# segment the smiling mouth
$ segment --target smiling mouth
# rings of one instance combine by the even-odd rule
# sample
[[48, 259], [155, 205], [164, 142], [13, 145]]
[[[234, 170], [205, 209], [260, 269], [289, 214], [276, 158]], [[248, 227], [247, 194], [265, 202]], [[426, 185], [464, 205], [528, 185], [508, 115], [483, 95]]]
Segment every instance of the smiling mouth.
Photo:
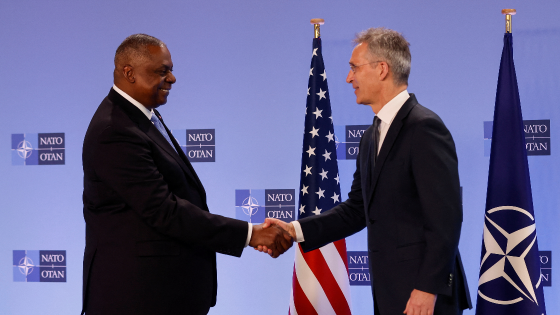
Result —
[[170, 90], [168, 89], [159, 89], [162, 91], [166, 93], [169, 93]]

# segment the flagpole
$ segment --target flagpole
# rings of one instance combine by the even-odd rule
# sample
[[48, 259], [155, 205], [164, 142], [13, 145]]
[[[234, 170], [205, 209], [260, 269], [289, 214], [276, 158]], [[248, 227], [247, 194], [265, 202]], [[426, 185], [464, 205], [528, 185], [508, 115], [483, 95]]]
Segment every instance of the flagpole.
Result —
[[324, 19], [318, 18], [314, 19], [312, 19], [311, 18], [310, 23], [314, 25], [314, 38], [320, 38], [320, 25], [323, 25], [324, 23]]
[[516, 14], [516, 9], [502, 9], [502, 14], [505, 15], [506, 19], [506, 33], [512, 33], [512, 20], [511, 16]]
[[[340, 186], [335, 137], [327, 78], [322, 52], [320, 33], [320, 25], [324, 24], [324, 19], [311, 19], [311, 23], [314, 27], [314, 34], [311, 58], [307, 88], [305, 120], [303, 139], [300, 174], [299, 211], [298, 219], [310, 218], [327, 211], [336, 206], [340, 203]], [[304, 252], [301, 243], [296, 246], [290, 300], [289, 315], [301, 314], [332, 315], [351, 315], [350, 282], [348, 270], [348, 260], [345, 240], [341, 239], [325, 245], [319, 249]]]
[[492, 135], [492, 140], [488, 176], [487, 196], [485, 209], [483, 237], [476, 309], [476, 315], [546, 315], [545, 301], [541, 276], [536, 224], [525, 138], [522, 113], [513, 56], [511, 17], [516, 13], [516, 9], [503, 9], [502, 14], [506, 15], [506, 30], [503, 41], [503, 47], [498, 77]]

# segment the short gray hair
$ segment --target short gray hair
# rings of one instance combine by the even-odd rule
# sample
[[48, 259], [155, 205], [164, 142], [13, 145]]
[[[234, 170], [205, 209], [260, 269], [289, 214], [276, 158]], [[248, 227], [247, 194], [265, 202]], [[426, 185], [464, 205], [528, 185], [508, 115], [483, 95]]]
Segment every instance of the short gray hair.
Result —
[[397, 85], [408, 84], [408, 79], [411, 67], [411, 56], [409, 48], [410, 44], [403, 36], [401, 33], [381, 27], [377, 28], [370, 28], [357, 34], [354, 40], [356, 44], [366, 43], [371, 57], [378, 57], [383, 61], [387, 62], [394, 76], [394, 83]]
[[114, 60], [115, 64], [115, 68], [126, 64], [133, 60], [145, 58], [150, 58], [150, 53], [148, 50], [148, 46], [154, 46], [165, 47], [165, 43], [162, 41], [152, 36], [145, 34], [135, 34], [127, 37], [119, 46], [116, 51]]

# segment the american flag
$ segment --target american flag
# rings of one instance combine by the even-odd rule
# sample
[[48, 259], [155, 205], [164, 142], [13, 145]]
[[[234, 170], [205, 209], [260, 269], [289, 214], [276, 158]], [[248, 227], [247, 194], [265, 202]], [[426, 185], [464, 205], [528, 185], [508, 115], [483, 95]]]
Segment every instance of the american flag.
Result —
[[[313, 41], [313, 51], [307, 95], [307, 102], [303, 146], [299, 200], [299, 218], [316, 215], [328, 210], [340, 203], [340, 190], [334, 131], [325, 70], [321, 49], [321, 39], [316, 37]], [[307, 253], [303, 253], [301, 246], [297, 245], [294, 267], [292, 290], [289, 313], [291, 315], [327, 314], [350, 315], [350, 292], [347, 257], [345, 240], [343, 239]]]

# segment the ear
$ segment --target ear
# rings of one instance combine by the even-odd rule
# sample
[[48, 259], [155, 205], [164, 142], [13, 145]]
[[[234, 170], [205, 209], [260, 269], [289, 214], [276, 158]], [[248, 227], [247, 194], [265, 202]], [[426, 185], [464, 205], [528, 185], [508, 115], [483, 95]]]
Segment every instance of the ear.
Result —
[[389, 79], [390, 75], [390, 71], [389, 66], [386, 62], [380, 62], [378, 67], [379, 71], [379, 77], [380, 81], [383, 81]]
[[123, 67], [122, 72], [125, 79], [126, 80], [130, 83], [134, 83], [135, 81], [135, 73], [134, 68], [130, 65], [128, 64]]

